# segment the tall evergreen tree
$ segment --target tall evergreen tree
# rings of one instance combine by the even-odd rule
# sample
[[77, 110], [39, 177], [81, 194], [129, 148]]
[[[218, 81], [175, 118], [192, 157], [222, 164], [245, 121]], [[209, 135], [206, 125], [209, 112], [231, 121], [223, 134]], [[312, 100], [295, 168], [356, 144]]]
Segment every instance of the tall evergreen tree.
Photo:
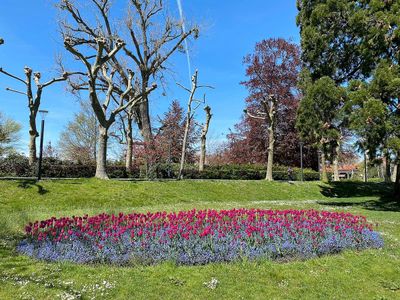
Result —
[[[349, 86], [352, 100], [353, 118], [351, 127], [362, 137], [357, 143], [373, 155], [380, 149], [391, 148], [393, 158], [399, 165], [399, 153], [396, 149], [399, 143], [397, 130], [399, 122], [400, 112], [398, 101], [397, 83], [398, 77], [396, 73], [400, 56], [400, 7], [398, 1], [350, 0], [298, 0], [298, 6], [299, 12], [297, 20], [301, 33], [302, 56], [305, 68], [310, 72], [311, 84], [321, 78], [327, 76], [333, 79], [337, 85], [347, 84], [351, 80], [357, 79], [363, 81]], [[400, 198], [400, 176], [396, 176], [396, 196]], [[380, 136], [385, 142], [386, 146], [376, 142], [372, 136]], [[361, 123], [365, 119], [364, 126], [370, 128], [367, 132]], [[354, 103], [354, 97], [359, 99]]]
[[316, 144], [322, 152], [322, 180], [328, 181], [326, 170], [326, 159], [329, 158], [333, 161], [334, 173], [334, 179], [338, 181], [338, 158], [340, 147], [340, 142], [342, 138], [342, 121], [340, 111], [344, 108], [345, 98], [345, 91], [342, 87], [337, 87], [334, 81], [328, 77], [322, 77], [313, 83], [308, 85], [305, 95], [300, 104], [296, 126], [303, 140]]

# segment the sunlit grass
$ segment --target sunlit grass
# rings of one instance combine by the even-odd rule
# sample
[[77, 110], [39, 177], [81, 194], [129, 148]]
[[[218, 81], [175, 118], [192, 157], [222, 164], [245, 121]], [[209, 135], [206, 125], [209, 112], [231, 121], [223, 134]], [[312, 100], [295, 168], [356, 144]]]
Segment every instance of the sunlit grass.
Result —
[[[0, 299], [71, 299], [75, 298], [132, 299], [269, 299], [277, 298], [288, 299], [395, 299], [400, 297], [400, 210], [398, 204], [385, 197], [391, 188], [381, 183], [344, 183], [330, 186], [315, 182], [290, 184], [285, 182], [267, 183], [263, 181], [210, 181], [126, 182], [87, 180], [61, 180], [57, 181], [44, 181], [37, 184], [33, 182], [0, 181]], [[100, 265], [85, 266], [68, 263], [50, 263], [40, 262], [16, 254], [14, 248], [17, 241], [21, 238], [24, 225], [29, 221], [56, 216], [95, 214], [102, 212], [167, 211], [208, 208], [225, 209], [235, 207], [250, 207], [284, 209], [288, 208], [305, 209], [311, 208], [344, 211], [366, 215], [371, 222], [379, 223], [377, 230], [383, 234], [386, 246], [381, 250], [369, 250], [361, 252], [348, 251], [341, 254], [304, 261], [281, 263], [267, 261], [259, 262], [240, 262], [229, 264], [212, 264], [204, 266], [183, 267], [169, 263], [153, 266], [115, 267]], [[219, 282], [215, 289], [209, 289], [203, 283], [208, 282], [215, 277]]]

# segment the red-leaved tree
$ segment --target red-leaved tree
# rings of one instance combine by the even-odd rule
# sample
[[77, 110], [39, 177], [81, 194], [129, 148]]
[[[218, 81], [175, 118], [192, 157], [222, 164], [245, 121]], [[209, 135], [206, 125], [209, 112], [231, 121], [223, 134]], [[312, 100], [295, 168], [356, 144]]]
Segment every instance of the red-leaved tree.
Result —
[[[272, 181], [272, 171], [274, 160], [275, 145], [280, 134], [291, 134], [295, 131], [285, 131], [285, 125], [294, 115], [298, 102], [297, 84], [301, 63], [299, 46], [281, 38], [271, 38], [257, 43], [254, 52], [246, 56], [243, 61], [246, 67], [246, 74], [247, 80], [241, 83], [249, 90], [249, 95], [246, 100], [246, 117], [243, 125], [253, 127], [253, 130], [247, 130], [251, 140], [245, 141], [250, 145], [252, 140], [258, 140], [252, 147], [255, 155], [254, 160], [259, 159], [257, 156], [265, 154], [262, 150], [267, 148], [267, 170], [266, 179]], [[254, 122], [258, 126], [254, 128]]]
[[[244, 115], [231, 132], [227, 136], [227, 144], [214, 155], [212, 162], [215, 164], [224, 164], [228, 163], [235, 164], [267, 164], [268, 144], [268, 130], [263, 121], [258, 119], [254, 119]], [[295, 128], [295, 120], [296, 106], [288, 108], [285, 120], [277, 121], [274, 154], [274, 164], [289, 166], [300, 166], [300, 140]], [[317, 169], [317, 155], [316, 150], [309, 145], [304, 145], [303, 157], [304, 167]]]

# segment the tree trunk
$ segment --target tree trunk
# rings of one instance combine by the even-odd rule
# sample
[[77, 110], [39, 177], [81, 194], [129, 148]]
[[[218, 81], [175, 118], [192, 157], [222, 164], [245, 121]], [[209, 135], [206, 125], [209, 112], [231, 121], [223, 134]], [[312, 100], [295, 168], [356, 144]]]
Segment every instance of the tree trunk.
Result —
[[138, 111], [139, 115], [137, 119], [138, 121], [138, 126], [142, 136], [145, 143], [149, 145], [152, 145], [153, 140], [153, 136], [151, 128], [151, 124], [149, 108], [149, 103], [148, 94], [146, 93], [149, 83], [149, 78], [146, 74], [142, 73], [142, 80], [141, 91], [143, 95], [144, 95], [142, 100], [139, 104]]
[[192, 104], [197, 87], [198, 88], [197, 84], [198, 72], [196, 69], [195, 73], [192, 78], [192, 89], [191, 87], [189, 99], [187, 104], [186, 121], [183, 140], [182, 147], [180, 166], [179, 172], [178, 175], [178, 180], [183, 179], [183, 172], [186, 154], [186, 150], [188, 141], [188, 137], [191, 124], [192, 118], [195, 115], [192, 115]]
[[127, 121], [126, 136], [127, 143], [126, 156], [126, 170], [127, 172], [131, 172], [133, 167], [133, 136], [132, 125], [133, 119], [128, 117]]
[[132, 138], [128, 138], [127, 142], [126, 159], [126, 170], [127, 172], [131, 172], [133, 168], [133, 148], [132, 150], [133, 144], [133, 140]]
[[368, 158], [367, 153], [368, 152], [364, 151], [364, 182], [367, 183], [368, 181]]
[[146, 74], [142, 73], [142, 83], [141, 90], [142, 88], [143, 97], [142, 101], [138, 105], [137, 113], [138, 117], [136, 118], [138, 127], [143, 138], [146, 156], [146, 176], [149, 178], [153, 177], [153, 158], [149, 157], [155, 148], [154, 142], [154, 138], [152, 132], [150, 115], [149, 108], [149, 100], [146, 91], [148, 87], [149, 82], [149, 78]]
[[106, 171], [107, 151], [108, 129], [100, 125], [99, 128], [99, 143], [98, 148], [97, 159], [96, 172], [95, 177], [101, 179], [109, 179], [107, 174]]
[[206, 147], [207, 135], [211, 118], [212, 117], [211, 112], [211, 108], [208, 106], [207, 105], [204, 109], [206, 113], [206, 121], [202, 130], [201, 137], [200, 159], [199, 164], [199, 170], [200, 172], [204, 171], [204, 167], [206, 156]]
[[153, 140], [153, 137], [151, 128], [151, 124], [149, 112], [149, 104], [147, 98], [146, 100], [139, 104], [140, 108], [141, 128], [141, 133], [145, 142], [151, 144]]
[[30, 130], [29, 132], [30, 136], [29, 149], [29, 165], [32, 166], [34, 165], [37, 159], [36, 150], [36, 140], [37, 136], [36, 132], [34, 132]]
[[394, 163], [391, 177], [391, 181], [394, 182], [396, 181], [397, 170], [398, 168], [397, 164], [395, 164]]
[[34, 110], [34, 108], [30, 107], [29, 124], [29, 133], [30, 137], [29, 150], [29, 165], [31, 166], [35, 164], [37, 160], [37, 159], [36, 139], [39, 135], [36, 126], [36, 113]]
[[273, 124], [268, 128], [269, 140], [268, 150], [267, 167], [266, 178], [264, 178], [268, 181], [273, 181], [273, 164], [274, 146], [275, 140], [274, 133]]
[[328, 177], [326, 167], [326, 158], [325, 153], [326, 152], [322, 151], [321, 156], [321, 161], [322, 177], [322, 181], [324, 182], [328, 182]]
[[334, 152], [335, 150], [333, 161], [333, 181], [336, 182], [340, 181], [339, 174], [339, 157], [340, 147], [339, 142], [336, 146]]
[[390, 156], [389, 152], [385, 149], [384, 154], [384, 158], [383, 162], [384, 166], [384, 179], [386, 183], [388, 183], [392, 182], [391, 177], [391, 163]]
[[396, 177], [394, 189], [394, 194], [395, 198], [399, 203], [400, 201], [400, 163], [397, 163]]
[[181, 156], [180, 167], [178, 175], [178, 180], [183, 179], [183, 172], [186, 154], [186, 149], [188, 136], [190, 125], [190, 109], [189, 111], [185, 128], [183, 141], [182, 148]]
[[199, 170], [200, 172], [204, 171], [204, 167], [206, 155], [206, 136], [202, 136], [201, 138], [200, 155], [199, 166]]

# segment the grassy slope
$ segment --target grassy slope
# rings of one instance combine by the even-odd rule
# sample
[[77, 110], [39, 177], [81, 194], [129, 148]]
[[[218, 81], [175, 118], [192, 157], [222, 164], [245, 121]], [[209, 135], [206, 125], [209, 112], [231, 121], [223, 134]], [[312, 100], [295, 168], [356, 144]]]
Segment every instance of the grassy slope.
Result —
[[[317, 183], [268, 183], [261, 181], [230, 181], [126, 182], [87, 180], [60, 181], [43, 181], [39, 185], [25, 181], [0, 181], [0, 299], [30, 298], [41, 299], [52, 299], [70, 295], [80, 295], [84, 298], [132, 298], [197, 299], [202, 298], [221, 299], [312, 298], [331, 299], [400, 299], [400, 206], [379, 199], [389, 188], [382, 184], [343, 183], [330, 186]], [[13, 249], [17, 240], [21, 237], [23, 226], [29, 221], [53, 216], [93, 214], [101, 212], [179, 210], [195, 208], [210, 208], [223, 209], [232, 207], [289, 208], [309, 208], [345, 211], [366, 215], [371, 221], [380, 223], [378, 230], [383, 233], [386, 244], [384, 250], [372, 250], [359, 253], [350, 251], [339, 255], [323, 257], [303, 262], [280, 263], [268, 262], [246, 262], [189, 267], [179, 267], [169, 263], [156, 266], [117, 267], [103, 266], [83, 266], [66, 263], [42, 263], [16, 254]], [[214, 276], [219, 282], [217, 289], [211, 290], [204, 287], [202, 282], [209, 281]]]

